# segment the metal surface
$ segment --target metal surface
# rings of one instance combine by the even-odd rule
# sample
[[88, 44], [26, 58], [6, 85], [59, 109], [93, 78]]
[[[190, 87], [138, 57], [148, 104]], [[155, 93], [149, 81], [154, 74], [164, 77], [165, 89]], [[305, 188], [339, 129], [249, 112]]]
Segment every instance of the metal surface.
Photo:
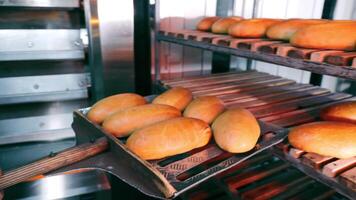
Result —
[[135, 89], [136, 93], [143, 95], [147, 95], [152, 94], [151, 89], [152, 82], [151, 77], [151, 43], [150, 16], [149, 7], [150, 9], [149, 1], [134, 0], [135, 12], [135, 16], [134, 21], [135, 25], [134, 36], [135, 70], [135, 71], [139, 73], [135, 73]]
[[22, 103], [25, 102], [39, 102], [44, 101], [63, 100], [74, 99], [87, 98], [88, 96], [87, 89], [90, 85], [90, 79], [88, 73], [82, 73], [78, 74], [51, 75], [43, 76], [34, 76], [20, 77], [0, 78], [0, 84], [3, 88], [0, 92], [0, 104]]
[[244, 57], [271, 63], [282, 65], [293, 68], [298, 69], [305, 70], [320, 74], [330, 75], [342, 78], [348, 78], [346, 79], [356, 80], [356, 70], [350, 67], [345, 67], [335, 66], [323, 63], [318, 63], [307, 61], [301, 59], [297, 59], [286, 57], [282, 57], [274, 55], [263, 54], [258, 52], [253, 52], [249, 50], [229, 48], [229, 47], [215, 45], [207, 43], [194, 41], [171, 37], [169, 36], [158, 35], [156, 39], [163, 41], [177, 44], [199, 48], [216, 52], [227, 53], [233, 55]]
[[70, 126], [72, 119], [72, 113], [66, 114], [49, 115], [20, 118], [0, 120], [0, 145], [17, 143], [26, 142], [30, 142], [49, 141], [65, 139], [70, 138], [74, 138], [74, 133]]
[[50, 7], [61, 8], [74, 8], [79, 7], [79, 0], [1, 0], [0, 2], [0, 6], [9, 6], [14, 7], [12, 6], [19, 7], [45, 7], [52, 8]]
[[84, 5], [89, 38], [89, 68], [91, 72], [93, 84], [93, 90], [94, 100], [98, 100], [106, 96], [122, 92], [134, 91], [134, 66], [133, 43], [133, 29], [134, 17], [133, 0], [118, 1], [112, 0], [103, 1], [91, 0], [85, 0]]
[[[104, 172], [92, 170], [86, 172], [71, 174], [67, 174], [52, 176], [43, 178], [39, 180], [30, 182], [22, 183], [14, 187], [7, 190], [5, 197], [8, 199], [20, 199], [33, 200], [44, 199], [42, 200], [55, 199], [78, 198], [82, 195], [95, 193], [105, 191], [110, 192], [111, 186], [108, 178]], [[110, 198], [110, 195], [107, 195], [107, 198]]]
[[5, 30], [3, 28], [0, 32], [0, 61], [19, 60], [39, 60], [54, 59], [58, 60], [65, 59], [84, 59], [84, 52], [82, 43], [80, 37], [80, 31], [78, 30], [63, 29], [51, 30], [45, 30], [15, 29], [11, 30], [9, 29]]
[[[111, 151], [88, 159], [61, 170], [64, 171], [69, 169], [82, 168], [97, 168], [110, 172], [137, 189], [146, 194], [154, 197], [165, 198], [171, 198], [176, 196], [219, 173], [224, 171], [240, 163], [258, 153], [282, 141], [286, 136], [286, 131], [278, 128], [261, 124], [262, 134], [261, 138], [256, 148], [248, 153], [242, 154], [231, 155], [210, 167], [197, 174], [192, 176], [185, 180], [178, 180], [177, 176], [217, 156], [221, 156], [223, 152], [214, 144], [205, 147], [198, 152], [195, 152], [190, 155], [185, 153], [184, 159], [180, 156], [168, 159], [177, 159], [175, 162], [165, 166], [160, 166], [160, 163], [167, 159], [163, 159], [158, 161], [148, 162], [140, 159], [128, 150], [125, 146], [122, 141], [102, 131], [100, 127], [90, 122], [85, 116], [89, 108], [74, 112], [74, 118], [73, 129], [75, 130], [78, 144], [84, 143], [104, 135], [108, 138], [111, 144]], [[276, 133], [271, 137], [265, 137], [267, 133]]]
[[330, 187], [351, 199], [355, 199], [356, 198], [356, 194], [355, 190], [352, 191], [351, 189], [339, 183], [333, 178], [328, 177], [317, 171], [313, 168], [303, 164], [301, 164], [300, 160], [296, 159], [294, 159], [290, 156], [285, 156], [283, 152], [279, 149], [275, 148], [273, 152], [274, 156], [275, 155], [281, 159], [289, 163], [307, 175]]

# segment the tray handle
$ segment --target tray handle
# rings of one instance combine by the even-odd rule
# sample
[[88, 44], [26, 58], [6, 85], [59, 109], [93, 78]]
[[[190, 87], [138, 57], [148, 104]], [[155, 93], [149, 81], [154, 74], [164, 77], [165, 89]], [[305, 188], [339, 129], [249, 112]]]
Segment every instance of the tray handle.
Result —
[[6, 188], [27, 180], [35, 176], [44, 174], [49, 172], [60, 168], [77, 162], [98, 154], [104, 151], [109, 147], [107, 139], [103, 137], [96, 140], [91, 143], [85, 143], [78, 146], [73, 147], [55, 154], [51, 153], [49, 157], [41, 159], [37, 161], [13, 170], [4, 173], [0, 178], [0, 191]]

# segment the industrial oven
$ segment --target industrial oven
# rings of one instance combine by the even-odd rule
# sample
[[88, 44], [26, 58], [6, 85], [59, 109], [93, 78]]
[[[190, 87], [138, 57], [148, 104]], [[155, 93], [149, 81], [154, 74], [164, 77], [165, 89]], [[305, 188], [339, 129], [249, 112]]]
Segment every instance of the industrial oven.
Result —
[[[46, 162], [51, 162], [53, 167], [63, 161], [60, 156], [76, 155], [71, 166], [60, 169], [55, 173], [81, 168], [87, 169], [14, 185], [7, 190], [10, 198], [41, 197], [50, 194], [39, 190], [20, 194], [16, 191], [47, 184], [47, 189], [55, 187], [56, 176], [74, 187], [62, 187], [63, 192], [50, 197], [64, 198], [74, 194], [74, 188], [84, 188], [80, 194], [95, 193], [91, 198], [106, 198], [120, 197], [120, 194], [109, 195], [105, 192], [127, 193], [127, 199], [175, 198], [183, 199], [356, 199], [356, 159], [339, 159], [306, 152], [294, 148], [284, 139], [288, 129], [306, 123], [318, 120], [321, 109], [338, 102], [355, 101], [356, 52], [334, 52], [295, 48], [285, 43], [262, 39], [249, 40], [196, 31], [196, 25], [204, 16], [241, 16], [245, 18], [301, 18], [356, 19], [356, 2], [349, 0], [202, 0], [108, 1], [85, 0], [77, 1], [0, 1], [0, 14], [13, 21], [1, 23], [0, 37], [6, 38], [6, 46], [0, 45], [1, 69], [8, 73], [0, 79], [5, 86], [5, 94], [0, 99], [4, 111], [21, 111], [26, 118], [2, 116], [0, 123], [0, 143], [5, 147], [0, 158], [0, 162], [11, 160], [9, 153], [15, 153], [13, 143], [47, 141], [45, 146], [15, 146], [20, 148], [25, 159], [14, 164], [5, 164], [5, 172], [50, 154], [41, 167], [47, 168]], [[213, 95], [222, 99], [227, 107], [241, 106], [251, 111], [260, 122], [264, 136], [258, 147], [248, 154], [239, 156], [220, 151], [213, 145], [178, 156], [151, 162], [142, 162], [126, 150], [123, 141], [107, 135], [98, 127], [84, 117], [91, 103], [106, 96], [120, 92], [135, 91], [143, 95], [156, 94], [175, 86], [182, 86], [191, 90], [194, 96]], [[74, 130], [78, 147], [73, 147], [69, 153], [53, 153], [75, 145]], [[65, 110], [65, 120], [51, 116], [59, 110]], [[23, 152], [30, 148], [42, 152], [33, 157]], [[38, 116], [28, 116], [27, 111], [32, 113], [39, 108], [45, 110]], [[17, 171], [4, 178], [15, 181]], [[19, 81], [30, 89], [18, 90]], [[47, 91], [42, 91], [42, 82], [50, 85]], [[72, 121], [72, 110], [76, 110], [74, 114], [73, 131], [69, 126]], [[54, 133], [63, 133], [62, 129], [66, 130], [66, 134], [48, 134], [49, 129]], [[19, 123], [27, 124], [26, 128], [17, 127]], [[40, 168], [28, 166], [27, 171]], [[82, 161], [78, 158], [95, 156]], [[64, 147], [58, 140], [65, 139]], [[40, 121], [41, 116], [50, 122]], [[55, 84], [63, 81], [69, 85]], [[108, 140], [99, 140], [104, 135]], [[61, 123], [46, 127], [54, 122]], [[83, 153], [82, 146], [89, 153]], [[38, 122], [40, 130], [35, 129]]]

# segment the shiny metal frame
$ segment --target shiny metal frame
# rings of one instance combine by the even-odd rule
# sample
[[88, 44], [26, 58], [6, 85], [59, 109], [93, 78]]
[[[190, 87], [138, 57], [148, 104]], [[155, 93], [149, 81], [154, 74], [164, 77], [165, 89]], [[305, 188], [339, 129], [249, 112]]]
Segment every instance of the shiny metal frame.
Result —
[[51, 7], [60, 8], [76, 8], [80, 6], [79, 4], [79, 0], [0, 0], [0, 6], [11, 6], [18, 7], [42, 7], [53, 8]]
[[89, 67], [91, 74], [93, 86], [92, 88], [93, 100], [96, 101], [106, 96], [122, 92], [130, 92], [134, 91], [134, 79], [135, 73], [134, 69], [133, 34], [134, 13], [133, 0], [118, 1], [112, 0], [99, 1], [97, 0], [84, 0], [84, 5], [85, 15], [89, 39]]

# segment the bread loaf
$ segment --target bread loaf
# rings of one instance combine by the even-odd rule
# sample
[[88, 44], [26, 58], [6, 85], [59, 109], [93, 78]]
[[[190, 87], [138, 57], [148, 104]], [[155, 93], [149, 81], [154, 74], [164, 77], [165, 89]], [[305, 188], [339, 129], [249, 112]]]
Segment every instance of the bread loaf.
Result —
[[280, 40], [289, 41], [292, 35], [300, 29], [303, 28], [313, 25], [322, 24], [324, 24], [328, 22], [328, 20], [316, 19], [290, 19], [292, 20], [287, 20], [273, 25], [268, 28], [266, 34], [268, 38], [276, 40]]
[[305, 124], [292, 129], [289, 134], [288, 137], [290, 144], [296, 148], [309, 152], [315, 153], [326, 156], [330, 156], [340, 158], [348, 158], [356, 156], [356, 125], [350, 123], [336, 122], [315, 122], [313, 123]]
[[203, 97], [198, 97], [193, 100], [186, 108], [183, 114], [184, 117], [189, 117], [199, 119], [209, 124], [211, 124], [216, 117], [222, 112], [223, 112], [224, 108], [223, 102], [218, 98], [214, 96], [201, 96]]
[[323, 120], [332, 121], [348, 122], [356, 124], [356, 101], [351, 101], [353, 102], [345, 102], [334, 105], [331, 106], [326, 108], [321, 111], [321, 117]]
[[148, 160], [158, 159], [183, 153], [199, 147], [205, 146], [209, 141], [211, 137], [211, 130], [208, 124], [200, 120], [191, 118], [185, 118], [181, 117], [157, 123], [135, 131], [128, 139], [126, 144], [129, 149], [143, 159]]
[[220, 17], [216, 17], [216, 16], [214, 17], [206, 17], [201, 20], [197, 25], [197, 30], [202, 31], [211, 31], [211, 28], [214, 23], [218, 20], [220, 19]]
[[124, 93], [122, 94], [121, 94], [110, 96], [99, 101], [92, 106], [87, 115], [88, 119], [95, 123], [99, 124], [103, 122], [106, 117], [116, 112], [127, 108], [136, 106], [146, 104], [146, 100], [141, 96], [136, 94], [130, 93]]
[[278, 23], [284, 21], [280, 19], [265, 19], [261, 18], [259, 19], [252, 19], [244, 20], [231, 26], [228, 31], [229, 35], [233, 37], [244, 38], [258, 38], [265, 37], [267, 29], [271, 26]]
[[258, 123], [254, 116], [247, 110], [242, 108], [235, 108], [226, 111], [217, 117], [212, 126], [214, 138], [219, 147], [229, 152], [234, 153], [241, 153], [246, 152], [254, 148], [259, 138], [260, 134], [260, 128]]
[[193, 97], [191, 91], [185, 88], [181, 87], [177, 87], [170, 89], [158, 96], [154, 99], [152, 103], [154, 104], [158, 104], [169, 105], [174, 107], [182, 111], [185, 107], [189, 104]]
[[115, 113], [106, 118], [103, 123], [103, 129], [107, 132], [116, 136], [117, 137], [125, 137], [132, 133], [135, 130], [158, 122], [174, 118], [181, 116], [181, 112], [174, 107], [166, 105], [152, 104], [143, 105], [129, 108]]
[[222, 18], [215, 22], [212, 26], [212, 32], [218, 34], [224, 34], [228, 33], [228, 30], [231, 25], [236, 24], [236, 23], [241, 21], [244, 18], [236, 16], [233, 16], [231, 17]]
[[331, 22], [324, 24], [315, 25], [306, 27], [299, 30], [291, 37], [290, 43], [294, 46], [304, 48], [320, 49], [341, 50], [351, 50], [349, 51], [355, 50], [356, 40], [356, 21], [352, 22], [346, 21], [337, 21], [335, 22]]

